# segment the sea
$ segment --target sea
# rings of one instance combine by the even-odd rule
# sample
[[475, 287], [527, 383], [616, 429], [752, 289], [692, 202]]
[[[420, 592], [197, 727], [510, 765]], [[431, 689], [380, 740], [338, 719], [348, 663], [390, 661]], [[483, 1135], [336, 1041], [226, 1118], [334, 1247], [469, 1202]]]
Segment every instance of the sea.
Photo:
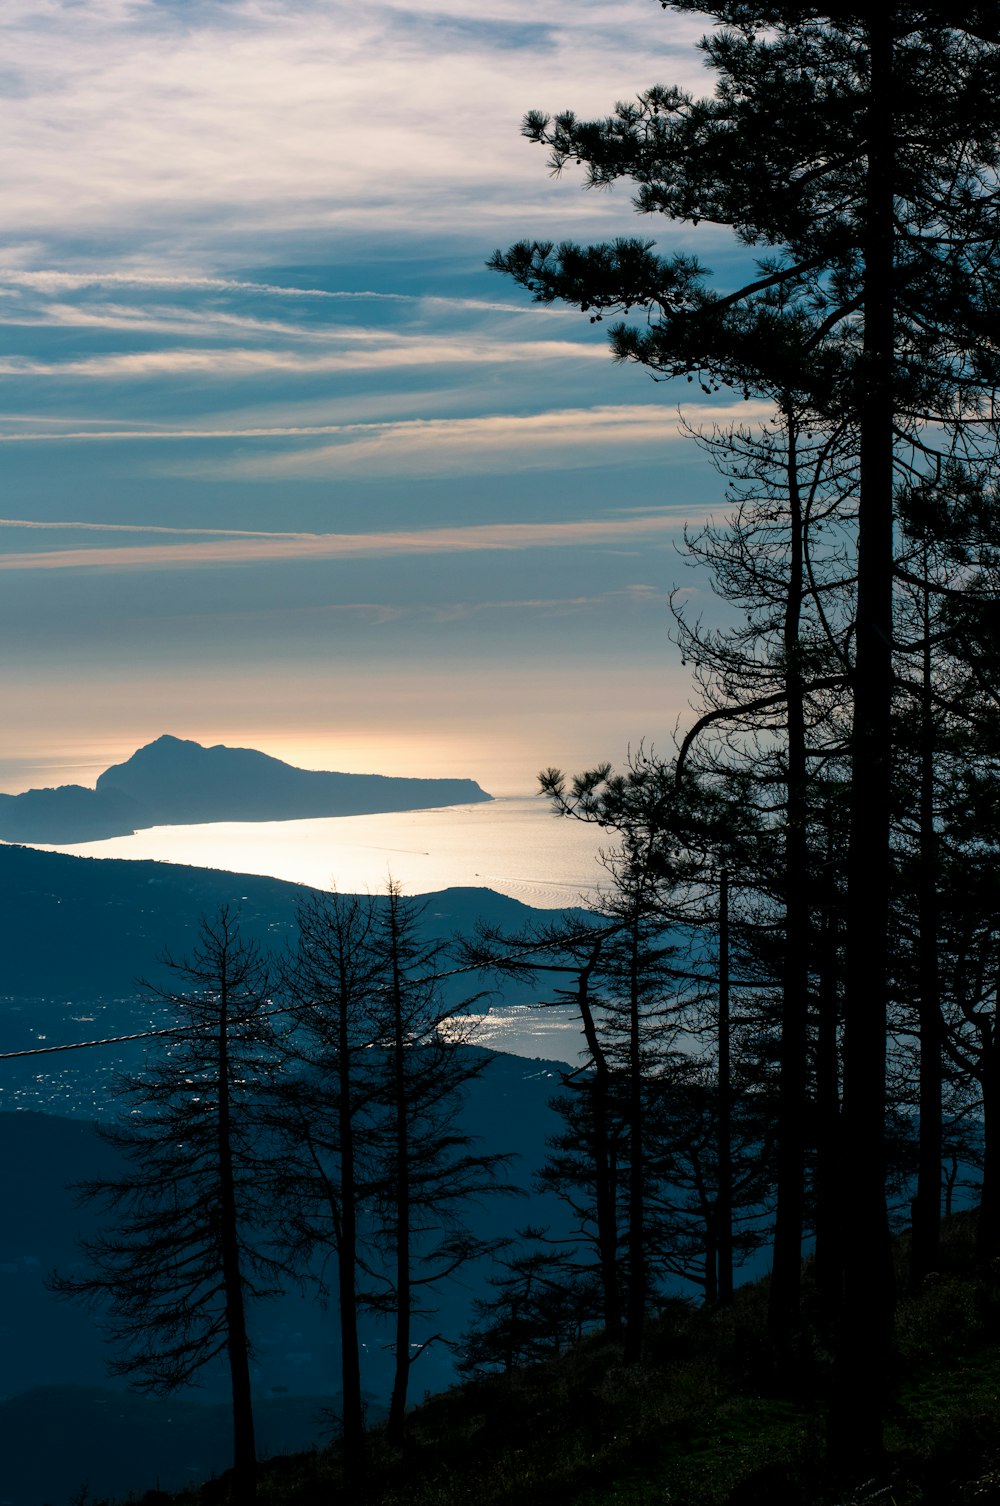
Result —
[[121, 837], [68, 845], [34, 844], [53, 851], [92, 857], [157, 860], [264, 875], [348, 893], [377, 892], [392, 876], [408, 894], [430, 893], [451, 887], [487, 887], [535, 907], [550, 909], [590, 903], [607, 877], [600, 853], [614, 851], [610, 835], [594, 825], [555, 815], [543, 797], [506, 796], [487, 802], [425, 810], [317, 819], [265, 822], [215, 823], [154, 827]]

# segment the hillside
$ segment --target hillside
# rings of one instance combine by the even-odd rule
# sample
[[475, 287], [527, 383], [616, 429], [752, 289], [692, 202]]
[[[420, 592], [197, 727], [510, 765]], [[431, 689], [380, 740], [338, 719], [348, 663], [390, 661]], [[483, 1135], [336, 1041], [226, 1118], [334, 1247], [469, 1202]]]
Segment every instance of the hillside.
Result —
[[[862, 1480], [845, 1475], [825, 1450], [826, 1400], [831, 1375], [829, 1348], [819, 1325], [808, 1321], [796, 1356], [781, 1366], [765, 1331], [766, 1282], [741, 1289], [731, 1310], [714, 1313], [677, 1302], [650, 1324], [642, 1365], [623, 1367], [620, 1350], [595, 1335], [533, 1367], [471, 1381], [413, 1409], [405, 1451], [389, 1451], [375, 1430], [368, 1480], [345, 1482], [337, 1451], [272, 1459], [263, 1465], [257, 1506], [318, 1506], [334, 1499], [346, 1506], [651, 1506], [998, 1506], [1000, 1494], [1000, 1286], [996, 1272], [975, 1267], [971, 1216], [959, 1215], [947, 1227], [939, 1272], [915, 1295], [906, 1295], [906, 1245], [896, 1244], [901, 1291], [892, 1406], [884, 1461], [877, 1473]], [[160, 1506], [205, 1506], [230, 1499], [223, 1482], [214, 1482]]]
[[[158, 960], [166, 950], [179, 957], [191, 949], [199, 917], [226, 903], [238, 906], [244, 932], [263, 946], [280, 950], [294, 933], [296, 903], [314, 891], [302, 885], [266, 877], [146, 860], [85, 858], [0, 844], [0, 996], [91, 998], [134, 993], [136, 976], [156, 976]], [[424, 930], [429, 938], [445, 940], [460, 932], [471, 932], [479, 917], [509, 929], [525, 925], [539, 912], [486, 888], [456, 888], [418, 897], [425, 913]]]
[[[88, 1121], [34, 1112], [0, 1113], [0, 1203], [7, 1213], [0, 1226], [0, 1497], [5, 1506], [65, 1506], [87, 1480], [92, 1500], [158, 1485], [173, 1489], [224, 1468], [232, 1454], [226, 1370], [220, 1361], [203, 1372], [200, 1385], [168, 1399], [138, 1397], [105, 1373], [108, 1355], [95, 1314], [79, 1303], [60, 1300], [45, 1288], [44, 1278], [54, 1267], [68, 1272], [80, 1258], [78, 1236], [95, 1234], [100, 1223], [91, 1207], [78, 1205], [71, 1184], [116, 1175], [117, 1158]], [[328, 1439], [338, 1402], [339, 1356], [335, 1305], [319, 1303], [315, 1291], [290, 1280], [282, 1296], [252, 1308], [253, 1378], [263, 1452], [309, 1447]], [[480, 1143], [512, 1154], [512, 1176], [527, 1189], [558, 1121], [548, 1102], [560, 1086], [557, 1064], [497, 1054], [461, 1112], [461, 1127]], [[365, 1390], [371, 1418], [379, 1417], [391, 1387], [391, 1362], [386, 1333], [376, 1317], [362, 1321]], [[470, 1267], [459, 1283], [446, 1283], [431, 1303], [433, 1328], [455, 1337], [470, 1325], [472, 1299], [483, 1290], [485, 1272]], [[491, 1193], [472, 1210], [475, 1230], [482, 1238], [502, 1235], [526, 1215], [523, 1201]], [[429, 1347], [414, 1378], [414, 1395], [443, 1389], [454, 1381], [453, 1352], [444, 1344]], [[535, 1196], [532, 1213], [558, 1232], [566, 1217], [555, 1197]], [[108, 1057], [107, 1071], [122, 1059], [113, 1048], [80, 1055]], [[45, 1446], [53, 1436], [61, 1440], [58, 1451]]]
[[[186, 957], [195, 947], [199, 919], [225, 903], [238, 907], [243, 934], [279, 957], [296, 937], [295, 905], [315, 892], [304, 886], [268, 878], [145, 860], [95, 859], [0, 845], [0, 1050], [9, 1052], [140, 1032], [166, 1023], [163, 1010], [137, 982], [142, 978], [161, 985], [170, 981], [163, 956]], [[39, 1108], [57, 1114], [100, 1116], [119, 1066], [141, 1069], [146, 1043], [138, 1039], [117, 1052], [77, 1051], [6, 1061], [0, 1074], [0, 1108]], [[446, 943], [473, 930], [478, 919], [512, 930], [527, 926], [539, 912], [486, 888], [457, 888], [419, 897], [422, 933], [429, 941]], [[451, 1007], [469, 1001], [472, 1011], [486, 1011], [491, 1001], [481, 977], [461, 972], [441, 980], [440, 995]], [[507, 1006], [534, 1002], [538, 990], [525, 980], [507, 979], [502, 993]]]
[[70, 843], [124, 835], [151, 826], [231, 821], [270, 821], [391, 812], [488, 801], [491, 797], [472, 779], [425, 779], [303, 770], [252, 749], [211, 746], [166, 735], [136, 751], [129, 759], [102, 772], [93, 790], [76, 784], [0, 795], [0, 839], [17, 842]]

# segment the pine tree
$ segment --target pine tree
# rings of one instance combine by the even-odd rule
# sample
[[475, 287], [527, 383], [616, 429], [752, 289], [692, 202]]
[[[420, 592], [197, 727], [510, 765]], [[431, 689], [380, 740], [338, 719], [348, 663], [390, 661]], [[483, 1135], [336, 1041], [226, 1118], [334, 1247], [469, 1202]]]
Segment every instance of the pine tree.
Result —
[[655, 87], [602, 123], [530, 114], [525, 134], [551, 148], [553, 167], [585, 162], [591, 185], [632, 178], [639, 212], [729, 226], [758, 256], [757, 276], [726, 295], [711, 294], [693, 257], [654, 257], [651, 242], [625, 240], [595, 248], [523, 242], [493, 261], [542, 299], [572, 302], [595, 318], [639, 309], [646, 322], [611, 329], [613, 352], [667, 375], [697, 376], [710, 393], [722, 383], [769, 396], [788, 391], [824, 418], [850, 417], [858, 432], [857, 615], [853, 642], [850, 825], [847, 889], [842, 1157], [852, 1174], [832, 1436], [839, 1453], [860, 1467], [880, 1455], [892, 1327], [893, 1276], [885, 1195], [885, 1096], [892, 772], [893, 496], [897, 455], [919, 466], [926, 422], [960, 428], [988, 397], [998, 378], [996, 307], [1000, 268], [994, 188], [1000, 153], [1000, 32], [988, 8], [896, 5], [861, 7], [670, 1], [663, 8], [699, 9], [725, 24], [701, 45], [719, 80], [714, 99], [694, 101], [676, 89]]
[[458, 1370], [465, 1376], [499, 1372], [507, 1375], [514, 1369], [552, 1357], [579, 1340], [596, 1321], [599, 1310], [598, 1288], [593, 1278], [580, 1277], [570, 1254], [547, 1246], [543, 1232], [529, 1227], [519, 1232], [517, 1242], [511, 1241], [508, 1249], [497, 1256], [489, 1283], [493, 1295], [474, 1299], [475, 1323], [463, 1338]]

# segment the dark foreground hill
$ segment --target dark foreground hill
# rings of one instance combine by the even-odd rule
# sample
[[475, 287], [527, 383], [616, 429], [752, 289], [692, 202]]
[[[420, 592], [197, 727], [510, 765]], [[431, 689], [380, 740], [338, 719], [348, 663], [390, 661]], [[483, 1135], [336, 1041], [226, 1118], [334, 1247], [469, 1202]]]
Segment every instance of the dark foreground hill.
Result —
[[472, 779], [408, 778], [303, 770], [252, 749], [209, 747], [165, 734], [99, 776], [94, 790], [75, 785], [30, 790], [17, 795], [0, 794], [0, 838], [10, 841], [65, 843], [103, 839], [154, 826], [229, 821], [270, 821], [391, 812], [488, 801], [491, 797]]
[[[392, 1452], [376, 1429], [366, 1481], [344, 1481], [337, 1449], [269, 1460], [263, 1467], [256, 1506], [465, 1506], [846, 1506], [998, 1506], [1000, 1494], [1000, 1277], [974, 1264], [971, 1215], [959, 1215], [946, 1233], [939, 1271], [900, 1303], [894, 1396], [886, 1432], [887, 1454], [878, 1472], [863, 1479], [845, 1476], [824, 1445], [831, 1360], [821, 1329], [807, 1322], [797, 1356], [780, 1364], [765, 1331], [766, 1283], [740, 1289], [730, 1310], [712, 1313], [677, 1302], [650, 1324], [643, 1364], [625, 1367], [620, 1350], [596, 1335], [534, 1367], [477, 1380], [431, 1399], [411, 1413], [406, 1449]], [[225, 1479], [160, 1502], [162, 1506], [232, 1506]], [[905, 1293], [905, 1245], [896, 1249]]]

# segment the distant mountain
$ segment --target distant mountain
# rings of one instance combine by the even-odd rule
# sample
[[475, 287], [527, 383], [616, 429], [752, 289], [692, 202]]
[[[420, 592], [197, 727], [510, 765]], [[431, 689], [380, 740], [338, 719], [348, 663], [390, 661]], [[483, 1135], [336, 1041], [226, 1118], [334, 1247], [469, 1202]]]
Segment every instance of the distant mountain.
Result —
[[54, 788], [33, 789], [16, 795], [0, 793], [0, 838], [6, 841], [60, 843], [81, 842], [128, 834], [152, 823], [146, 819], [146, 812], [129, 797], [111, 788], [101, 792], [76, 785], [67, 785]]
[[93, 790], [77, 785], [31, 790], [16, 795], [0, 794], [0, 839], [17, 842], [71, 843], [124, 835], [150, 826], [228, 821], [270, 821], [391, 812], [488, 801], [492, 798], [473, 779], [411, 778], [303, 770], [252, 749], [209, 746], [165, 734], [100, 775]]

